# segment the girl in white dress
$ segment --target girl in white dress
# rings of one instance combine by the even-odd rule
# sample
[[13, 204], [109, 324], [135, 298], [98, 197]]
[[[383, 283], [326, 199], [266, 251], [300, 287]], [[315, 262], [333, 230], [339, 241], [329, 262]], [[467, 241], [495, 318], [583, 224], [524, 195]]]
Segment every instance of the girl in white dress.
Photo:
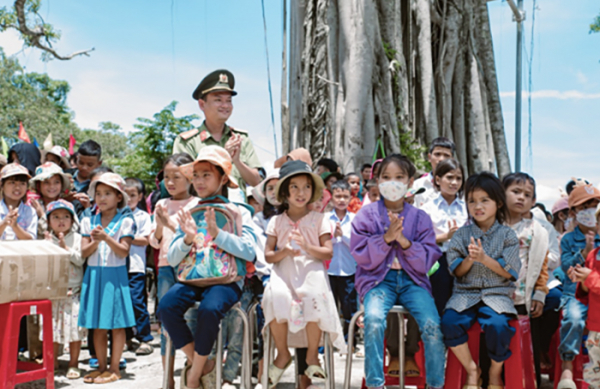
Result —
[[330, 226], [323, 214], [309, 211], [308, 205], [318, 199], [324, 186], [320, 177], [312, 172], [309, 165], [301, 161], [291, 161], [284, 164], [280, 171], [280, 179], [276, 187], [277, 199], [281, 204], [282, 214], [273, 217], [268, 226], [265, 253], [266, 261], [273, 264], [270, 281], [265, 290], [262, 304], [265, 315], [265, 322], [269, 325], [277, 350], [277, 356], [269, 368], [270, 387], [276, 386], [292, 359], [288, 347], [308, 347], [306, 360], [308, 367], [304, 373], [311, 379], [326, 378], [326, 372], [319, 366], [318, 349], [322, 341], [322, 332], [328, 332], [335, 347], [344, 352], [346, 348], [341, 326], [323, 262], [331, 259], [333, 253]]

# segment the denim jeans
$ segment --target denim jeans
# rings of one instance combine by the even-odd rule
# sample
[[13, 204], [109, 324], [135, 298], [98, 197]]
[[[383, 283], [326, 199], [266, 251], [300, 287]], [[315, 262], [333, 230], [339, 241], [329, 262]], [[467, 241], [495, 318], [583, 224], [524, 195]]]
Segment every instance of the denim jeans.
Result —
[[581, 346], [583, 333], [587, 317], [588, 307], [580, 302], [573, 295], [563, 294], [561, 304], [563, 316], [560, 329], [560, 339], [559, 352], [562, 361], [573, 361], [579, 353]]
[[365, 315], [365, 365], [366, 385], [371, 388], [384, 386], [383, 362], [384, 354], [384, 335], [386, 327], [386, 318], [392, 306], [400, 304], [406, 308], [414, 318], [418, 324], [424, 346], [427, 384], [432, 387], [444, 387], [445, 355], [446, 351], [440, 326], [440, 318], [433, 298], [427, 290], [415, 284], [408, 274], [401, 270], [389, 270], [385, 279], [367, 293], [364, 299]]
[[136, 323], [134, 334], [136, 339], [141, 342], [149, 342], [154, 339], [151, 333], [150, 319], [147, 307], [146, 296], [146, 290], [145, 273], [129, 273], [129, 286], [135, 315]]
[[[230, 310], [222, 321], [221, 324], [224, 342], [227, 348], [227, 355], [223, 370], [223, 380], [232, 383], [237, 377], [242, 356], [243, 344], [243, 335], [244, 327], [242, 319], [237, 311]], [[254, 294], [250, 288], [244, 287], [240, 301], [242, 309], [246, 311], [252, 301]], [[216, 355], [216, 343], [212, 353]]]
[[[159, 267], [158, 271], [157, 286], [157, 298], [159, 302], [172, 286], [176, 284], [177, 281], [174, 268], [170, 266], [165, 266], [163, 267]], [[197, 322], [197, 310], [194, 308], [190, 308], [186, 313], [184, 317], [189, 328], [192, 333], [195, 333]], [[161, 355], [164, 356], [166, 351], [166, 339], [163, 333], [161, 331]], [[175, 355], [175, 348], [172, 348], [172, 355]]]

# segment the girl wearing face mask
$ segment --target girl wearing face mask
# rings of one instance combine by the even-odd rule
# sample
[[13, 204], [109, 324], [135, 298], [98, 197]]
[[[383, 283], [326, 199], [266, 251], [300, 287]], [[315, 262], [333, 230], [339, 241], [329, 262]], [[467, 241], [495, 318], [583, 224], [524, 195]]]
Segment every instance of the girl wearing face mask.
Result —
[[[584, 266], [587, 255], [593, 250], [600, 245], [600, 237], [597, 232], [597, 220], [595, 216], [595, 210], [600, 202], [600, 190], [590, 185], [581, 184], [575, 187], [569, 196], [568, 203], [570, 210], [574, 214], [577, 225], [572, 232], [565, 233], [561, 241], [561, 268], [566, 275], [570, 274], [570, 269]], [[574, 358], [579, 352], [588, 311], [588, 307], [575, 298], [577, 284], [567, 276], [563, 278], [563, 297], [561, 302], [563, 318], [561, 322], [559, 351], [563, 369], [558, 388], [570, 388], [574, 386], [572, 370]]]
[[403, 305], [417, 322], [424, 345], [426, 364], [427, 384], [429, 388], [440, 388], [444, 386], [445, 349], [440, 328], [440, 320], [431, 291], [431, 285], [427, 276], [428, 271], [441, 256], [430, 217], [424, 212], [405, 202], [404, 197], [412, 183], [416, 170], [410, 159], [395, 153], [382, 161], [378, 174], [378, 182], [381, 200], [362, 207], [352, 223], [351, 250], [357, 264], [355, 286], [365, 307], [365, 365], [366, 385], [370, 388], [384, 387], [383, 360], [384, 335], [387, 314], [393, 305]]

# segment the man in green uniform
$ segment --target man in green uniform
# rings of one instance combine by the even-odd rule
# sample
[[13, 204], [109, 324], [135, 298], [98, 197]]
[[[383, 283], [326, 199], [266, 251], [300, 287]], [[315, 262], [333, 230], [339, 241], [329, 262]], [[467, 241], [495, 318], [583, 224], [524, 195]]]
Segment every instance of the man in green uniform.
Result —
[[258, 169], [262, 166], [246, 131], [234, 128], [226, 124], [233, 111], [232, 97], [238, 94], [233, 90], [235, 82], [233, 74], [227, 70], [221, 69], [209, 74], [203, 79], [193, 93], [193, 98], [198, 101], [200, 109], [204, 112], [205, 120], [199, 128], [184, 132], [178, 135], [174, 142], [173, 153], [185, 152], [194, 158], [198, 155], [199, 150], [207, 145], [217, 145], [226, 149], [231, 156], [234, 165], [232, 173], [244, 194], [246, 185], [255, 186], [260, 183], [261, 179]]

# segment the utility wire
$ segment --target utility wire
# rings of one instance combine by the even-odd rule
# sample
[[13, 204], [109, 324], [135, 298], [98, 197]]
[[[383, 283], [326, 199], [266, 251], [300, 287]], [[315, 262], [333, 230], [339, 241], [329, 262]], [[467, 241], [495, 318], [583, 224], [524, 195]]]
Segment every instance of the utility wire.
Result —
[[532, 13], [532, 20], [531, 33], [530, 48], [528, 66], [528, 134], [528, 150], [530, 172], [532, 170], [533, 160], [532, 137], [532, 73], [534, 53], [534, 44], [535, 18], [537, 7], [537, 0], [533, 0]]
[[267, 68], [269, 98], [270, 100], [271, 118], [272, 125], [274, 144], [275, 155], [277, 159], [279, 157], [278, 152], [276, 132], [275, 125], [274, 113], [272, 91], [271, 80], [269, 60], [268, 43], [267, 38], [267, 25], [266, 20], [264, 0], [261, 0], [263, 21], [264, 33], [265, 49]]

